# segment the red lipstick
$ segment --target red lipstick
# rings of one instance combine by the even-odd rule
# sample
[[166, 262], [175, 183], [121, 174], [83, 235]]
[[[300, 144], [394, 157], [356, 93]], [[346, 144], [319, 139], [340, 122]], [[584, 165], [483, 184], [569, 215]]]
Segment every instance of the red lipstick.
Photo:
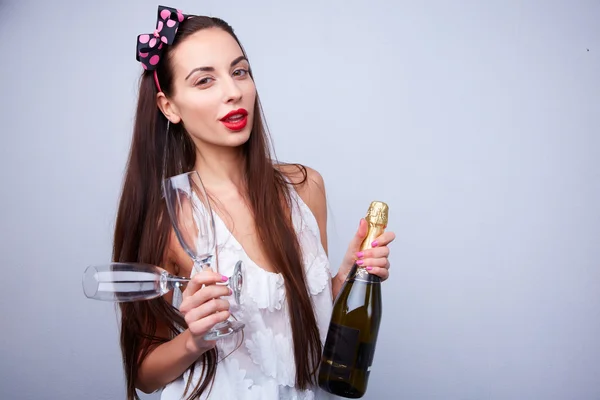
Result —
[[248, 118], [247, 117], [248, 113], [245, 109], [241, 108], [241, 109], [231, 111], [219, 120], [225, 125], [225, 127], [232, 131], [238, 131], [243, 129], [246, 127]]

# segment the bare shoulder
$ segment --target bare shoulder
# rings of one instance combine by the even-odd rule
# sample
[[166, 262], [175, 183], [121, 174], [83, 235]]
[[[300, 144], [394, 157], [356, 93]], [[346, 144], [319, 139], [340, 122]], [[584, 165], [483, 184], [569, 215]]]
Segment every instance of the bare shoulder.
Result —
[[326, 232], [327, 222], [327, 200], [324, 180], [321, 174], [316, 170], [308, 166], [297, 164], [278, 164], [276, 167], [283, 173], [294, 186], [298, 194], [312, 212], [319, 226], [322, 244], [327, 253], [327, 236]]
[[307, 166], [299, 164], [278, 164], [276, 167], [283, 173], [294, 186], [296, 190], [302, 199], [311, 209], [313, 213], [318, 212], [320, 208], [326, 208], [326, 196], [324, 180], [321, 174], [316, 170]]

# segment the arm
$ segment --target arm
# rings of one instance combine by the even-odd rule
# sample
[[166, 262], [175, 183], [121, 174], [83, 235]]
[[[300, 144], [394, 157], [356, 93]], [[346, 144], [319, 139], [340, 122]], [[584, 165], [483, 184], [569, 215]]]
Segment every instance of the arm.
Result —
[[140, 366], [136, 384], [136, 387], [143, 392], [149, 394], [165, 386], [176, 379], [184, 373], [208, 348], [204, 350], [194, 350], [190, 344], [193, 340], [189, 328], [173, 339], [156, 347], [149, 353]]
[[[319, 172], [309, 167], [306, 167], [306, 182], [302, 185], [297, 187], [298, 194], [311, 210], [317, 221], [319, 227], [321, 242], [326, 254], [328, 254], [327, 225], [327, 201], [325, 185], [323, 178]], [[333, 299], [337, 296], [345, 280], [345, 274], [337, 274], [332, 280], [332, 289]], [[293, 182], [297, 182], [301, 181], [302, 177], [301, 171], [296, 168], [293, 169], [288, 167], [283, 170]]]
[[[390, 231], [385, 232], [375, 240], [379, 243], [376, 248], [359, 253], [360, 245], [367, 233], [367, 221], [362, 217], [358, 228], [347, 249], [337, 273], [332, 279], [332, 295], [335, 300], [344, 283], [348, 274], [356, 261], [360, 258], [367, 267], [368, 272], [377, 275], [384, 280], [388, 279], [390, 265], [388, 260], [389, 250], [388, 246], [395, 238], [395, 234]], [[322, 244], [327, 255], [327, 211], [325, 186], [322, 176], [315, 170], [305, 166], [307, 177], [305, 184], [297, 186], [298, 193], [311, 210], [317, 221], [319, 227]], [[302, 182], [303, 173], [296, 167], [285, 164], [285, 168], [280, 167], [285, 174], [295, 183]]]
[[184, 292], [184, 299], [181, 306], [181, 311], [184, 315], [189, 328], [171, 340], [155, 347], [145, 358], [140, 366], [136, 382], [136, 387], [145, 393], [151, 393], [163, 387], [180, 376], [197, 360], [207, 351], [213, 348], [216, 343], [203, 340], [202, 336], [216, 324], [229, 318], [229, 302], [218, 297], [229, 295], [231, 291], [225, 286], [216, 286], [216, 282], [221, 281], [221, 275], [211, 271], [203, 271], [196, 275]]
[[[225, 300], [210, 300], [230, 293], [228, 288], [214, 285], [214, 283], [221, 280], [221, 275], [213, 272], [205, 271], [196, 275], [183, 292], [183, 299], [180, 310], [184, 315], [189, 328], [170, 340], [154, 347], [141, 362], [136, 379], [136, 387], [145, 393], [151, 393], [163, 387], [180, 376], [207, 351], [214, 347], [215, 343], [202, 340], [202, 335], [216, 323], [229, 317], [229, 303]], [[178, 243], [173, 231], [167, 249], [167, 268], [170, 272], [190, 276], [191, 262]], [[158, 325], [156, 335], [165, 338], [170, 338], [170, 333], [165, 325]], [[167, 302], [172, 302], [172, 293], [167, 293], [164, 298]], [[180, 271], [178, 265], [184, 266], [185, 271]]]

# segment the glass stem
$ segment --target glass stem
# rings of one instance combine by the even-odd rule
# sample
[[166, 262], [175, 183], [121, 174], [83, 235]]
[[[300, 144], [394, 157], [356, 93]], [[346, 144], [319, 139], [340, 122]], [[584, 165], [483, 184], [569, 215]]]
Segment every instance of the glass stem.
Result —
[[174, 286], [179, 288], [190, 281], [190, 278], [181, 277], [177, 276], [173, 276], [169, 278], [171, 279], [170, 280], [174, 285]]
[[212, 256], [208, 256], [208, 257], [201, 259], [199, 263], [201, 268], [201, 270], [211, 269], [211, 266]]

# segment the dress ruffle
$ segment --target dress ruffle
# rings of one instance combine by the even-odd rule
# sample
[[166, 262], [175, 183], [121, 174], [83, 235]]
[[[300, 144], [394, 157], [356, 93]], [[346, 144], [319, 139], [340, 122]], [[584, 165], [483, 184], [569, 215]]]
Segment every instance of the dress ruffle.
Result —
[[289, 338], [280, 333], [274, 334], [272, 330], [268, 328], [264, 330], [253, 332], [250, 337], [245, 340], [245, 345], [249, 352], [251, 359], [261, 370], [265, 375], [273, 379], [279, 385], [293, 387], [295, 382], [295, 367], [293, 350], [293, 346]]

